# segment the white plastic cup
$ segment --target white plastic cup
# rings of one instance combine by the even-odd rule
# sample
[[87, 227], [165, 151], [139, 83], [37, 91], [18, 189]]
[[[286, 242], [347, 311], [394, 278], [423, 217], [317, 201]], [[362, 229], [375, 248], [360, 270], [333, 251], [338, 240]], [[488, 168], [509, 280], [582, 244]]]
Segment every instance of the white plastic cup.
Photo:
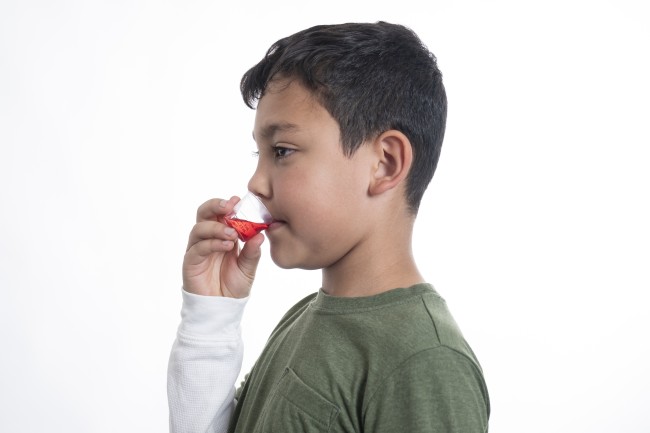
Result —
[[247, 241], [254, 236], [267, 228], [273, 220], [271, 214], [258, 197], [251, 192], [247, 192], [235, 206], [232, 213], [225, 217], [226, 224], [235, 229], [243, 242]]

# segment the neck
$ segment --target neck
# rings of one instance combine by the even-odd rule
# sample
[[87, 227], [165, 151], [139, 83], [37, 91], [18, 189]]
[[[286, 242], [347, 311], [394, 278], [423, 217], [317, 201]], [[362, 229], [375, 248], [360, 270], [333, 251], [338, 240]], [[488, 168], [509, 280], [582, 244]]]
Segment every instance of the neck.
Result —
[[382, 236], [373, 236], [356, 246], [337, 262], [322, 270], [322, 290], [329, 295], [347, 297], [369, 296], [381, 293], [399, 287], [407, 287], [424, 281], [416, 266], [411, 249], [412, 223], [390, 233], [389, 240]]

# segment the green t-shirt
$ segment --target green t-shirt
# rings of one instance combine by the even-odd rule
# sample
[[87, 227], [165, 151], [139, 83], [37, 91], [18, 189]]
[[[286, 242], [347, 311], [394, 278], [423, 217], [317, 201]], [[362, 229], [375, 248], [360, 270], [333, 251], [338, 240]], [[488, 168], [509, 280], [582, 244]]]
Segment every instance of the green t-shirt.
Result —
[[375, 296], [356, 298], [331, 297], [321, 291], [302, 300], [287, 313], [272, 334], [264, 350], [238, 394], [237, 406], [229, 428], [230, 432], [262, 433], [361, 432], [444, 432], [483, 433], [488, 430], [489, 398], [480, 365], [449, 312], [444, 301], [429, 284], [421, 284], [408, 288], [395, 289]]

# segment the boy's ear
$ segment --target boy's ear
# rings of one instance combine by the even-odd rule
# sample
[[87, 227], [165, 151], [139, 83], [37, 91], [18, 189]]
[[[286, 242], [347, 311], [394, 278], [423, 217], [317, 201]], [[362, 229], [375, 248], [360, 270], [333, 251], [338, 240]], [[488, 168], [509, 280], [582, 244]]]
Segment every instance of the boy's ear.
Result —
[[373, 175], [369, 187], [369, 191], [370, 195], [377, 195], [389, 190], [397, 186], [406, 178], [411, 167], [413, 158], [412, 147], [410, 141], [402, 132], [395, 130], [387, 130], [376, 138], [373, 143], [373, 149], [376, 155], [375, 164], [373, 168]]

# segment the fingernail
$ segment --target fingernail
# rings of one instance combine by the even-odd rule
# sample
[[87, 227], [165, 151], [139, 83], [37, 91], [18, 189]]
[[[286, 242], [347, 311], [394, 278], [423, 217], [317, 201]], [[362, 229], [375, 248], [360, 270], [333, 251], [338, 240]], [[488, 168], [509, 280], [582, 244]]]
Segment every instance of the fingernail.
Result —
[[224, 233], [229, 236], [231, 236], [235, 234], [236, 232], [233, 228], [229, 227], [228, 227], [224, 229]]
[[219, 202], [219, 206], [222, 207], [226, 207], [226, 206], [228, 202], [227, 200], [222, 200]]

